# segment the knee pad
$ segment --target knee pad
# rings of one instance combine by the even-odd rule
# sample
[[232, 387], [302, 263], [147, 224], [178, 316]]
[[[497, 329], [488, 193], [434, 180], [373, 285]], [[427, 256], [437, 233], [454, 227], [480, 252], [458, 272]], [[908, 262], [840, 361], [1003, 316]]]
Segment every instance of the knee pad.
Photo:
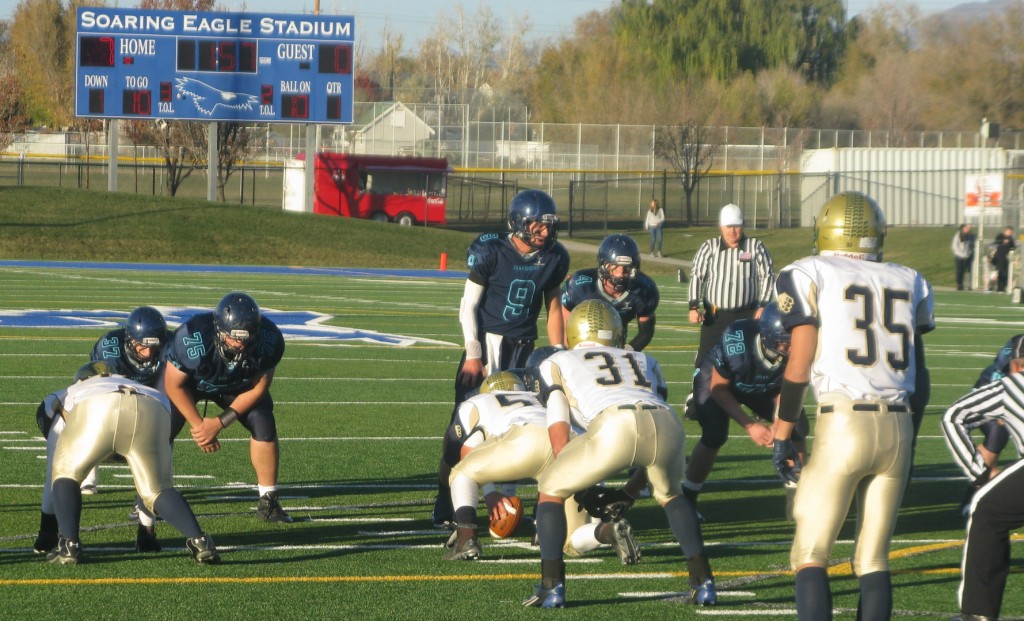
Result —
[[271, 410], [265, 410], [261, 408], [255, 408], [246, 415], [239, 418], [243, 425], [250, 433], [252, 439], [259, 442], [271, 442], [277, 440], [276, 421]]
[[730, 419], [726, 416], [716, 414], [715, 416], [700, 416], [699, 421], [702, 428], [701, 442], [708, 448], [718, 450], [728, 441], [728, 428]]

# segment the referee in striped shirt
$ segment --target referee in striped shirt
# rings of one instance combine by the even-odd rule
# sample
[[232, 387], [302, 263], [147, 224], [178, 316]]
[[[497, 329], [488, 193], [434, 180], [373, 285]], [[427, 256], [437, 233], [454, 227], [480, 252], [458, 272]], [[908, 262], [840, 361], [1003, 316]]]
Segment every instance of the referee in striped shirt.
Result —
[[942, 427], [948, 445], [958, 464], [975, 483], [976, 492], [970, 502], [962, 564], [962, 578], [958, 594], [962, 620], [980, 621], [998, 618], [1010, 565], [1010, 531], [1024, 526], [1024, 458], [1002, 470], [997, 467], [987, 467], [982, 454], [971, 439], [970, 431], [990, 421], [1002, 420], [1019, 447], [1024, 434], [1024, 373], [1024, 335], [1019, 335], [1012, 341], [1008, 375], [975, 390], [960, 398], [944, 413]]
[[698, 369], [702, 358], [718, 341], [725, 329], [733, 322], [740, 319], [757, 318], [762, 308], [772, 300], [775, 276], [771, 255], [759, 239], [745, 236], [743, 229], [744, 221], [742, 209], [734, 204], [727, 204], [720, 211], [719, 221], [721, 236], [708, 240], [701, 245], [693, 259], [689, 293], [689, 322], [702, 323], [699, 347], [694, 365]]

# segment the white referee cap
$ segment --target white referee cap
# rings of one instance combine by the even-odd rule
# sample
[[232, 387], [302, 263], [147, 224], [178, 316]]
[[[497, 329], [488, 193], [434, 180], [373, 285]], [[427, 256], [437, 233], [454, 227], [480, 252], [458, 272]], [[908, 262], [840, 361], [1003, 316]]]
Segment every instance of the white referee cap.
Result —
[[742, 209], [738, 206], [730, 203], [721, 208], [719, 222], [720, 226], [728, 227], [731, 226], [743, 226], [744, 222]]

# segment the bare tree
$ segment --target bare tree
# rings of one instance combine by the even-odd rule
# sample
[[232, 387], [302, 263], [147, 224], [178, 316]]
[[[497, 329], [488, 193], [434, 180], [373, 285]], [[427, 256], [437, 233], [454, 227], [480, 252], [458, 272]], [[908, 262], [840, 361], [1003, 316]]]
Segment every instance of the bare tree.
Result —
[[700, 183], [709, 172], [722, 146], [722, 130], [715, 117], [723, 96], [715, 83], [695, 79], [683, 85], [677, 92], [677, 97], [671, 115], [679, 119], [677, 125], [657, 128], [654, 143], [654, 154], [668, 161], [678, 176], [685, 195], [686, 221], [688, 225], [694, 224], [693, 196]]
[[218, 197], [220, 201], [226, 202], [225, 188], [230, 177], [238, 170], [238, 166], [250, 159], [259, 146], [257, 133], [255, 129], [237, 122], [220, 122], [218, 126], [218, 152], [217, 183]]

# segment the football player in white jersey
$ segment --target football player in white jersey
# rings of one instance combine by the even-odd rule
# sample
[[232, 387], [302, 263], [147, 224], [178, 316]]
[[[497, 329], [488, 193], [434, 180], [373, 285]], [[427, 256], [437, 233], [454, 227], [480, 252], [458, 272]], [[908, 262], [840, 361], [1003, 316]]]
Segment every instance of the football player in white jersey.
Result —
[[[773, 451], [773, 464], [784, 479], [798, 482], [794, 510], [796, 528], [790, 562], [796, 573], [796, 603], [800, 620], [832, 619], [832, 607], [827, 568], [832, 547], [855, 497], [858, 511], [852, 567], [860, 583], [859, 619], [889, 619], [892, 612], [892, 591], [888, 560], [890, 543], [912, 462], [914, 436], [930, 392], [922, 335], [934, 328], [934, 301], [930, 286], [919, 272], [901, 265], [881, 262], [886, 226], [883, 213], [874, 199], [859, 192], [842, 192], [827, 200], [815, 224], [815, 255], [790, 264], [778, 275], [776, 290], [785, 328], [791, 332], [790, 358], [782, 384]], [[803, 470], [791, 440], [791, 430], [802, 407], [807, 384], [811, 384], [818, 404], [813, 455]]]
[[49, 563], [76, 564], [82, 561], [82, 546], [79, 538], [82, 507], [80, 484], [90, 470], [102, 461], [116, 454], [123, 456], [128, 463], [138, 495], [152, 514], [159, 515], [186, 536], [186, 547], [199, 564], [219, 563], [220, 557], [210, 535], [203, 533], [189, 504], [172, 485], [173, 474], [170, 442], [171, 420], [170, 403], [165, 395], [155, 389], [114, 373], [111, 366], [101, 361], [92, 361], [81, 367], [76, 374], [74, 383], [62, 394], [61, 417], [65, 426], [58, 439], [53, 456], [52, 473], [52, 493], [60, 534], [57, 545], [46, 557]]
[[[527, 478], [536, 479], [553, 458], [546, 426], [546, 410], [534, 393], [527, 391], [522, 379], [510, 370], [489, 375], [481, 384], [480, 393], [463, 402], [458, 409], [458, 422], [468, 435], [462, 445], [461, 460], [452, 471], [450, 482], [455, 513], [455, 530], [446, 545], [445, 560], [477, 560], [482, 552], [476, 533], [476, 505], [482, 488], [491, 518], [503, 517], [505, 513], [503, 501], [507, 498], [493, 485], [499, 482], [512, 482]], [[588, 515], [580, 510], [574, 499], [569, 499], [565, 508], [568, 527], [573, 534], [565, 544], [565, 552], [571, 556], [580, 556], [604, 544], [611, 546], [624, 564], [634, 564], [640, 560], [640, 552], [629, 523], [624, 518], [592, 525]]]
[[[658, 362], [647, 354], [623, 349], [624, 331], [620, 317], [613, 307], [602, 300], [586, 300], [572, 310], [566, 325], [568, 351], [557, 352], [540, 364], [542, 395], [546, 401], [548, 434], [555, 459], [538, 478], [537, 528], [541, 554], [541, 582], [523, 605], [555, 609], [565, 605], [565, 566], [562, 553], [567, 530], [563, 505], [568, 497], [633, 466], [645, 469], [656, 500], [664, 507], [669, 524], [688, 561], [691, 603], [715, 604], [717, 600], [713, 578], [707, 559], [694, 505], [680, 493], [685, 453], [685, 434], [679, 417], [666, 402], [667, 387]], [[570, 423], [586, 432], [570, 441]]]

